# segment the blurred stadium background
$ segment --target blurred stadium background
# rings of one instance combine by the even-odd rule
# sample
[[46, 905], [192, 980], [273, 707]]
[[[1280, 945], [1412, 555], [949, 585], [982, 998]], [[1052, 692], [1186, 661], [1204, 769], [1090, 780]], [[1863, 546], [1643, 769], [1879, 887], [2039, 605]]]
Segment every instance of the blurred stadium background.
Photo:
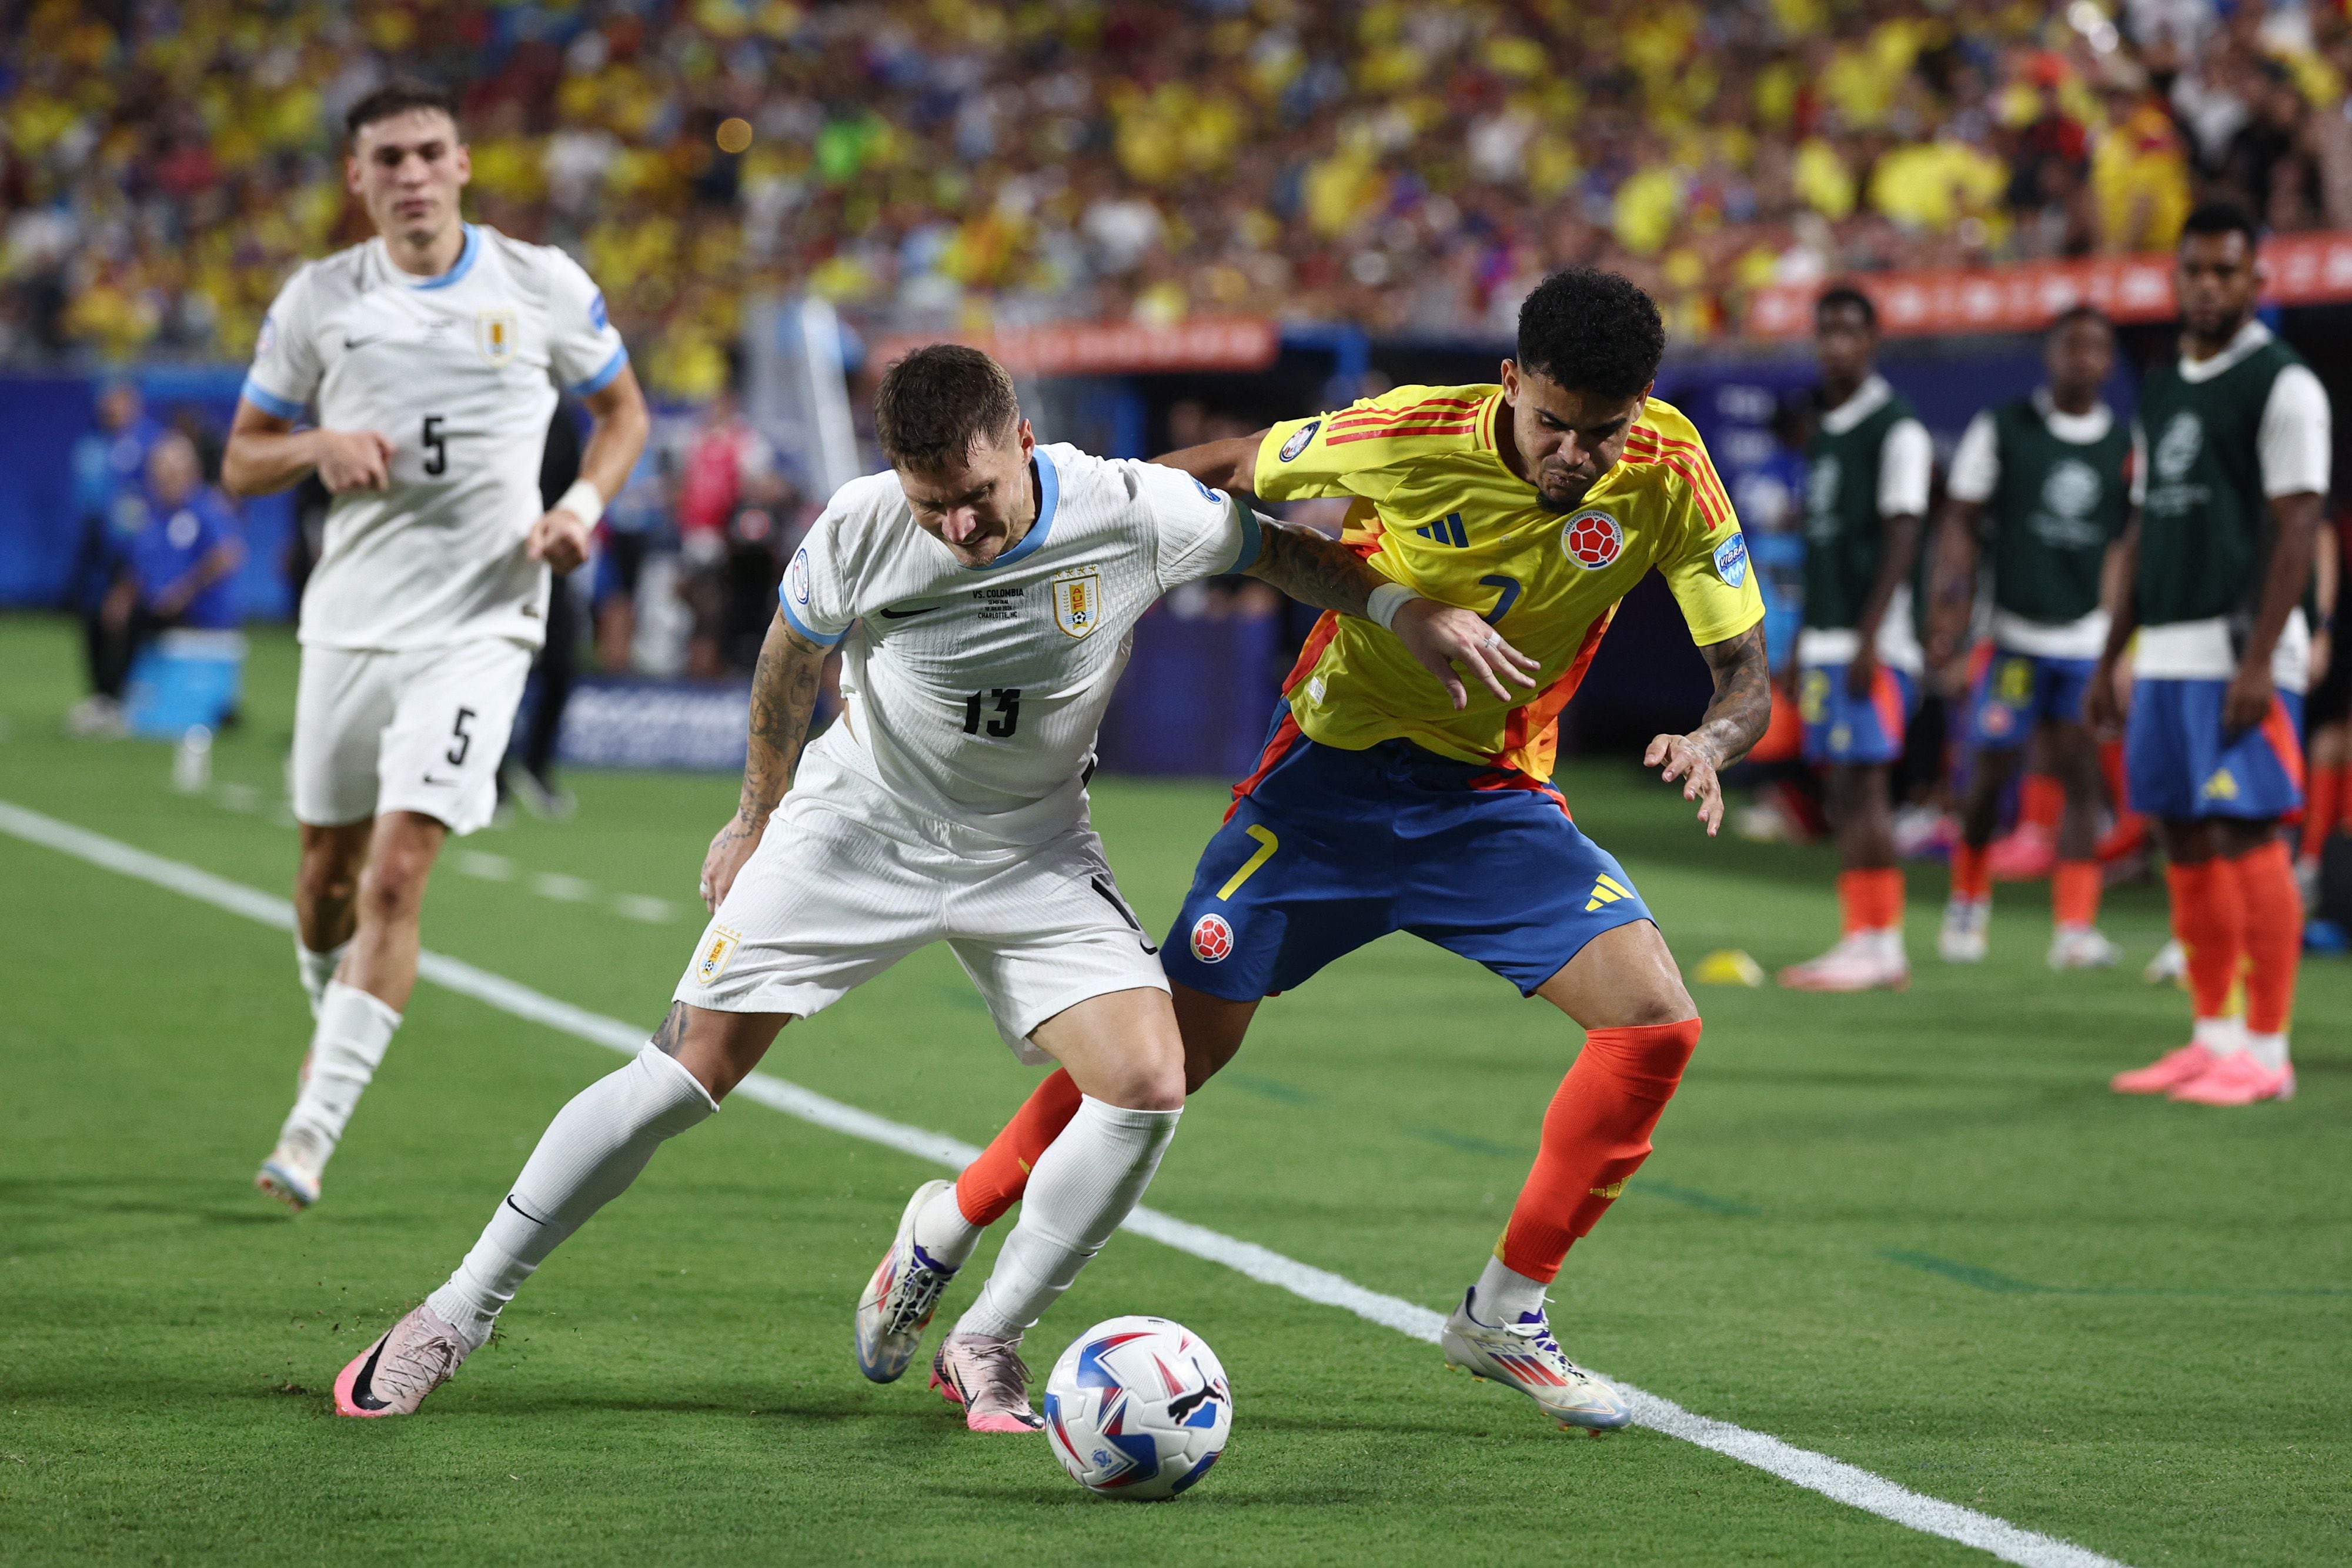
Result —
[[[166, 424], [185, 428], [211, 465], [266, 303], [293, 266], [367, 233], [341, 181], [341, 111], [394, 71], [456, 85], [474, 155], [471, 218], [572, 250], [603, 283], [660, 416], [655, 443], [573, 584], [589, 684], [562, 737], [576, 760], [728, 766], [738, 740], [724, 684], [749, 662], [780, 559], [831, 486], [874, 465], [865, 392], [899, 346], [944, 336], [985, 343], [1016, 367], [1042, 434], [1139, 455], [1408, 382], [1488, 379], [1531, 284], [1569, 261], [1624, 270], [1665, 306], [1675, 349], [1661, 391], [1696, 417], [1759, 548], [1784, 653], [1798, 541], [1786, 534], [1811, 376], [1808, 302], [1825, 279], [1860, 277], [1889, 323], [1887, 370], [1948, 450], [1973, 411], [2032, 383], [2035, 328], [2069, 298], [2090, 297], [2132, 325], [2113, 401], [2128, 411], [2135, 366], [2170, 351], [2168, 247], [2193, 199], [2233, 194], [2270, 225], [2274, 321], [2342, 398], [2352, 366], [2352, 25], [2342, 4], [2133, 0], [2125, 5], [1831, 0], [1642, 4], [970, 3], [183, 4], [0, 5], [0, 605], [92, 610], [107, 588], [110, 537], [137, 527], [141, 452]], [[1245, 756], [1299, 623], [1245, 584], [1180, 595], [1148, 624], [1105, 750], [1113, 768], [1230, 774]], [[1570, 744], [1599, 746], [1674, 719], [1704, 696], [1705, 678], [1662, 593], [1631, 601], [1570, 717]], [[289, 618], [324, 502], [316, 490], [245, 503], [235, 614], [251, 624]], [[645, 682], [698, 683], [650, 701]]]

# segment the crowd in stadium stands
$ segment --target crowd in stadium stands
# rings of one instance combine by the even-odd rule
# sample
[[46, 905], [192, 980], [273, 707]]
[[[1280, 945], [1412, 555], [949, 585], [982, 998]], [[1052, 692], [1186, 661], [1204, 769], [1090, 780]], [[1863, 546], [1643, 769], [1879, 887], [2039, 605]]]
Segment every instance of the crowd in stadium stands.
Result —
[[2338, 0], [1406, 0], [1340, 5], [1301, 0], [562, 0], [515, 5], [318, 0], [29, 0], [0, 59], [0, 361], [244, 357], [276, 286], [297, 261], [362, 235], [340, 182], [339, 113], [395, 68], [463, 87], [478, 220], [574, 249], [605, 285], [656, 393], [698, 399], [719, 386], [744, 298], [761, 288], [814, 289], [864, 323], [928, 329], [1076, 318], [1165, 321], [1218, 312], [1362, 321], [1381, 333], [1501, 336], [1535, 278], [1572, 259], [1623, 269], [1656, 294], [1683, 341], [1734, 329], [1755, 286], [1853, 270], [2165, 248], [2195, 194], [2234, 191], [2278, 230], [2352, 226], [2352, 22]]

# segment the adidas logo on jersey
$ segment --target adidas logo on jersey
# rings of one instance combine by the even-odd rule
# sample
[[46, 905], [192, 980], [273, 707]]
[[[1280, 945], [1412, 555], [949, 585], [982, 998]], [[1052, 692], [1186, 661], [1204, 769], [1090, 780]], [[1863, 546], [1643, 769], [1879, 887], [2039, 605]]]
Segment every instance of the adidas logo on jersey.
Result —
[[1456, 548], [1467, 548], [1466, 531], [1460, 512], [1454, 512], [1440, 519], [1412, 530], [1416, 536]]
[[1634, 896], [1631, 890], [1612, 877], [1604, 873], [1597, 879], [1585, 908], [1587, 913], [1598, 911], [1608, 904]]

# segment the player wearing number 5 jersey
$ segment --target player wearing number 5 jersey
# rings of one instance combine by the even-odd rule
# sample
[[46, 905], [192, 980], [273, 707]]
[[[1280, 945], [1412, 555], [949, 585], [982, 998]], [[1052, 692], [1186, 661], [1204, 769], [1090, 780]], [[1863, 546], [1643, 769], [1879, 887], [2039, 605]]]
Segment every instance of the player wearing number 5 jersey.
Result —
[[[975, 350], [934, 345], [894, 364], [877, 390], [876, 430], [894, 469], [840, 489], [792, 560], [754, 681], [747, 771], [738, 814], [714, 839], [703, 872], [714, 915], [676, 990], [670, 1017], [637, 1061], [587, 1089], [558, 1114], [477, 1245], [445, 1285], [343, 1372], [335, 1396], [344, 1416], [407, 1414], [488, 1335], [498, 1312], [551, 1249], [633, 1180], [661, 1142], [709, 1116], [793, 1018], [814, 1014], [918, 947], [946, 941], [982, 995], [1005, 1041], [1026, 1061], [1059, 1060], [1081, 1103], [1052, 1155], [1037, 1164], [1024, 1213], [979, 1298], [935, 1358], [931, 1382], [978, 1432], [1034, 1432], [1019, 1342], [1140, 1198], [1173, 1132], [1184, 1096], [1183, 1051], [1155, 951], [1119, 894], [1087, 813], [1096, 733], [1141, 613], [1171, 587], [1236, 570], [1339, 613], [1361, 616], [1383, 578], [1336, 541], [1269, 521], [1174, 469], [1036, 444], [1003, 369]], [[1392, 620], [1414, 659], [1433, 669], [1473, 656], [1492, 633], [1469, 612], [1427, 604]], [[803, 751], [824, 658], [842, 646], [844, 716]], [[904, 1372], [903, 1354], [865, 1367], [885, 1382]]]
[[[1552, 778], [1557, 725], [1622, 597], [1654, 570], [1664, 577], [1716, 675], [1716, 696], [1696, 731], [1654, 737], [1646, 759], [1695, 801], [1710, 834], [1721, 819], [1717, 770], [1746, 754], [1769, 716], [1761, 601], [1737, 520], [1693, 426], [1649, 393], [1665, 337], [1653, 301], [1621, 277], [1574, 269], [1550, 277], [1528, 298], [1500, 385], [1418, 386], [1161, 459], [1202, 479], [1276, 498], [1346, 496], [1356, 502], [1345, 540], [1381, 575], [1370, 621], [1327, 614], [1313, 632], [1274, 713], [1265, 750], [1206, 852], [1162, 953], [1184, 1041], [1186, 1083], [1195, 1089], [1234, 1054], [1260, 1003], [1378, 937], [1403, 929], [1486, 967], [1525, 996], [1542, 996], [1585, 1030], [1583, 1049], [1545, 1113], [1538, 1157], [1492, 1259], [1444, 1329], [1446, 1360], [1525, 1393], [1562, 1425], [1603, 1430], [1631, 1418], [1625, 1401], [1561, 1354], [1543, 1310], [1548, 1283], [1650, 1152], [1650, 1134], [1696, 1044], [1700, 1025], [1674, 961], [1626, 870], [1580, 831]], [[994, 1220], [1059, 1156], [1078, 1092], [1055, 1073], [956, 1185], [919, 1193], [856, 1318], [863, 1360], [903, 1362], [943, 1284]], [[1436, 676], [1372, 622], [1435, 601], [1475, 612], [1492, 627], [1493, 656], [1524, 651], [1531, 679], [1507, 657]]]
[[[470, 170], [450, 98], [420, 83], [393, 82], [352, 108], [347, 180], [378, 228], [377, 238], [302, 267], [287, 282], [265, 320], [223, 463], [226, 486], [247, 496], [285, 488], [314, 471], [332, 495], [322, 554], [304, 593], [291, 786], [302, 847], [296, 892], [298, 966], [317, 1018], [298, 1100], [256, 1185], [298, 1209], [318, 1200], [323, 1168], [396, 1029], [415, 977], [420, 904], [426, 878], [446, 836], [483, 827], [495, 806], [495, 777], [546, 616], [551, 574], [578, 565], [605, 498], [620, 488], [644, 444], [648, 417], [596, 287], [568, 256], [462, 222], [457, 199]], [[542, 514], [538, 488], [543, 443], [561, 385], [583, 397], [595, 421], [576, 485]]]

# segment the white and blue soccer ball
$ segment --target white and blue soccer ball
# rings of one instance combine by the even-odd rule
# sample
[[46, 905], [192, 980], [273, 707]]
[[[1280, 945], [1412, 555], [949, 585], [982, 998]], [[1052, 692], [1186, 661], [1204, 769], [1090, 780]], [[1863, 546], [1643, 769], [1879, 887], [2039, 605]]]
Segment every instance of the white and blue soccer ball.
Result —
[[1181, 1325], [1160, 1317], [1136, 1315], [1110, 1319], [1089, 1329], [1062, 1354], [1046, 1380], [1042, 1411], [1050, 1445], [1063, 1466], [1078, 1483], [1103, 1496], [1138, 1500], [1173, 1500], [1201, 1479], [1221, 1455], [1230, 1436], [1234, 1402], [1225, 1372], [1210, 1346]]

